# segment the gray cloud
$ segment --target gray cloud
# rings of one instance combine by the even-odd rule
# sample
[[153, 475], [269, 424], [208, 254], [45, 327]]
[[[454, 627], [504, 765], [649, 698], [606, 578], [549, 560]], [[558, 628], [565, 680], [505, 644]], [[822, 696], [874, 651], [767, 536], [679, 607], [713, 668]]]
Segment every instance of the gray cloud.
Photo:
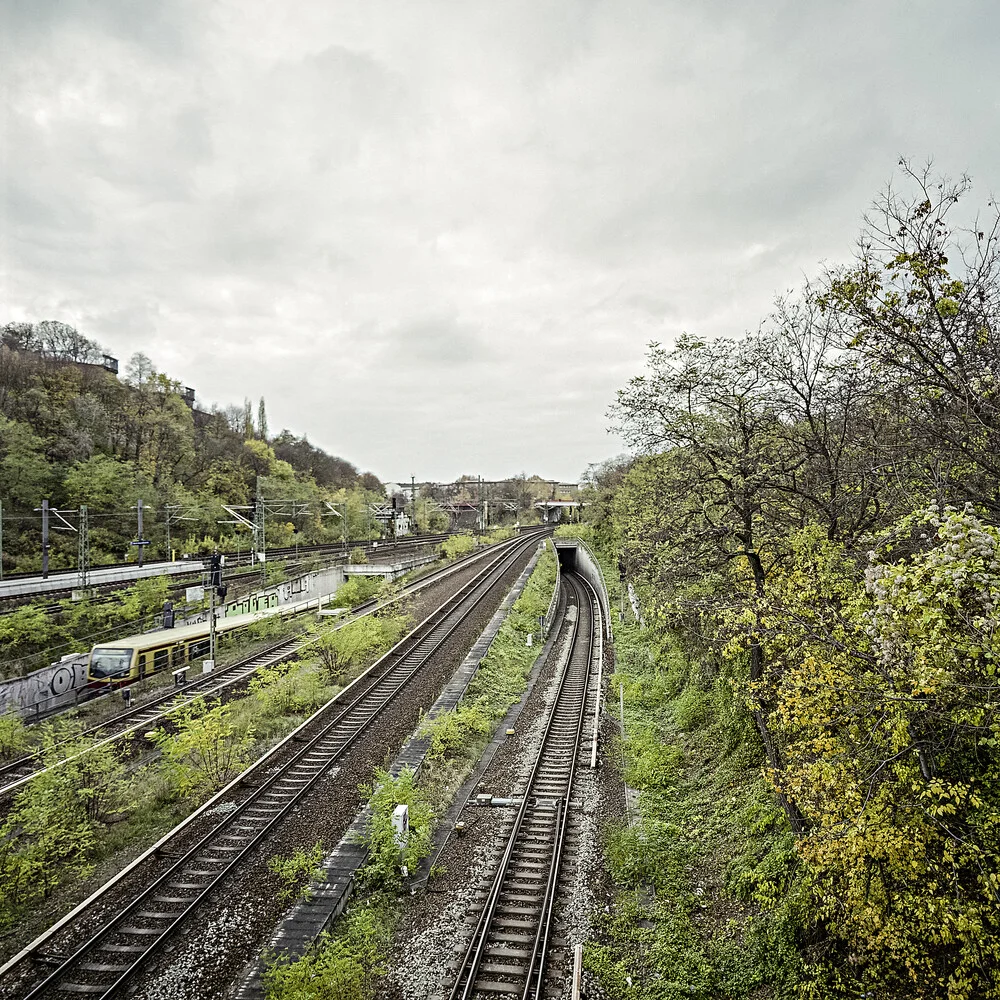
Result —
[[362, 6], [175, 0], [146, 6], [126, 0], [6, 0], [0, 14], [0, 297], [10, 317], [72, 321], [124, 358], [139, 349], [210, 402], [267, 396], [271, 419], [389, 478], [531, 471], [566, 478], [621, 447], [605, 434], [605, 411], [617, 388], [640, 369], [648, 340], [668, 342], [684, 329], [710, 336], [754, 328], [775, 295], [850, 251], [863, 211], [903, 155], [937, 155], [942, 170], [973, 173], [981, 197], [999, 185], [995, 45], [1000, 14], [988, 3], [958, 0], [943, 18], [935, 4], [837, 4], [558, 0], [550, 4], [379, 0]]

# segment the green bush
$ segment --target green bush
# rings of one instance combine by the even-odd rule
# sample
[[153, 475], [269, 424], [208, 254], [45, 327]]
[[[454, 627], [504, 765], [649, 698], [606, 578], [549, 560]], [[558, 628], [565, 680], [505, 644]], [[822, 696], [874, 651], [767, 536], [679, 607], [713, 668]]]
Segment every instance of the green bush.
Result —
[[452, 560], [472, 552], [475, 547], [475, 540], [471, 534], [461, 533], [463, 534], [454, 535], [445, 540], [440, 546], [439, 550], [442, 556], [447, 559]]
[[169, 720], [175, 732], [163, 727], [151, 732], [150, 737], [161, 753], [163, 771], [177, 797], [204, 796], [218, 791], [241, 772], [250, 760], [254, 743], [254, 729], [241, 730], [233, 723], [231, 705], [219, 704], [210, 707], [199, 697], [173, 714]]
[[699, 690], [693, 687], [686, 687], [673, 703], [674, 716], [678, 726], [685, 731], [691, 731], [702, 728], [708, 725], [714, 720], [715, 712], [713, 699], [709, 692]]
[[[358, 873], [358, 882], [368, 890], [396, 890], [402, 885], [404, 867], [411, 872], [415, 870], [421, 860], [430, 854], [433, 814], [425, 794], [417, 787], [413, 769], [406, 768], [395, 779], [387, 771], [377, 770], [373, 784], [360, 786], [362, 793], [368, 798], [371, 814], [364, 836], [364, 842], [368, 849], [368, 860]], [[409, 833], [402, 850], [397, 842], [391, 821], [394, 808], [405, 803], [409, 808]]]
[[23, 721], [13, 708], [9, 707], [6, 712], [0, 713], [0, 757], [18, 757], [26, 750], [30, 742], [27, 729]]
[[0, 928], [11, 925], [37, 900], [45, 897], [69, 875], [84, 876], [90, 872], [92, 856], [101, 845], [103, 830], [127, 817], [135, 806], [135, 785], [126, 772], [122, 757], [128, 750], [123, 744], [93, 748], [93, 740], [78, 735], [76, 726], [63, 720], [41, 729], [43, 759], [48, 769], [28, 783], [17, 795], [0, 829]]
[[299, 661], [288, 661], [259, 669], [249, 683], [248, 688], [253, 698], [262, 710], [265, 717], [278, 717], [306, 712], [316, 708], [325, 703], [334, 692], [326, 685], [319, 669], [311, 664]]
[[336, 592], [331, 602], [331, 607], [339, 607], [352, 608], [367, 601], [378, 593], [383, 582], [382, 578], [375, 576], [355, 576], [346, 580]]
[[410, 627], [411, 620], [408, 614], [392, 614], [385, 610], [350, 622], [337, 629], [328, 629], [320, 631], [314, 647], [330, 678], [337, 683], [344, 683], [352, 676], [367, 667], [399, 641]]
[[358, 565], [365, 564], [369, 561], [368, 560], [366, 549], [360, 546], [356, 546], [351, 549], [349, 556], [349, 563]]
[[264, 976], [267, 1000], [374, 1000], [376, 983], [386, 972], [385, 960], [392, 932], [393, 922], [379, 902], [353, 906], [339, 922], [334, 934], [323, 934], [316, 946], [300, 959], [288, 963], [272, 959]]

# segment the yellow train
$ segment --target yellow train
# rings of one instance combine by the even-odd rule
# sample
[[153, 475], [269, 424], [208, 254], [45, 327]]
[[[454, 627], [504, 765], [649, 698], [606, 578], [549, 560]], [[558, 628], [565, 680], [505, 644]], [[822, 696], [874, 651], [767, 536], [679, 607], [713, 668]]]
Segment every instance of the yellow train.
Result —
[[[95, 646], [90, 653], [87, 675], [88, 685], [115, 686], [132, 682], [168, 669], [176, 670], [209, 658], [209, 626], [207, 621], [118, 639], [106, 645]], [[265, 611], [217, 619], [216, 633], [219, 638], [273, 614], [294, 613], [302, 608], [296, 604]]]

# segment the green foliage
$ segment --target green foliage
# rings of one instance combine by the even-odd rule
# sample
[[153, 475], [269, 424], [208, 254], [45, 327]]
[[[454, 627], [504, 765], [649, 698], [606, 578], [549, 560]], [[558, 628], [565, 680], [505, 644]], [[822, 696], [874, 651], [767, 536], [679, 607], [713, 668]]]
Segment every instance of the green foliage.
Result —
[[367, 564], [368, 558], [366, 550], [360, 546], [356, 546], [351, 549], [349, 556], [349, 562], [356, 565]]
[[439, 550], [443, 558], [450, 560], [456, 559], [473, 551], [476, 543], [474, 538], [471, 534], [464, 533], [451, 536], [441, 543]]
[[382, 612], [367, 615], [336, 629], [328, 629], [320, 632], [314, 646], [330, 678], [337, 683], [342, 683], [372, 663], [399, 641], [410, 627], [411, 620], [408, 614], [394, 614], [387, 609]]
[[[791, 906], [796, 858], [791, 834], [760, 773], [758, 756], [725, 755], [726, 729], [706, 708], [715, 697], [697, 686], [705, 680], [668, 636], [620, 622], [616, 630], [617, 671], [610, 679], [610, 690], [624, 689], [626, 738], [607, 749], [608, 760], [623, 768], [628, 784], [639, 792], [639, 812], [632, 825], [608, 829], [605, 850], [609, 873], [619, 892], [610, 913], [599, 919], [597, 940], [588, 945], [584, 960], [610, 998], [727, 998], [793, 997], [802, 976], [797, 944], [808, 917], [804, 905]], [[681, 729], [679, 720], [698, 722]]]
[[268, 864], [268, 869], [280, 877], [283, 884], [278, 896], [279, 902], [285, 903], [300, 895], [308, 897], [308, 881], [319, 879], [322, 875], [321, 863], [324, 855], [322, 842], [318, 842], [308, 850], [300, 848], [288, 856], [276, 855], [271, 858]]
[[254, 700], [259, 706], [264, 716], [276, 718], [310, 711], [324, 704], [333, 693], [326, 685], [320, 670], [311, 663], [298, 661], [286, 661], [272, 666], [259, 669], [249, 683], [248, 688]]
[[329, 606], [338, 607], [353, 608], [379, 593], [383, 580], [375, 576], [353, 576], [346, 580], [336, 592]]
[[241, 630], [243, 639], [253, 641], [266, 641], [278, 638], [284, 634], [288, 627], [287, 619], [283, 618], [281, 614], [269, 614], [256, 619]]
[[27, 730], [22, 719], [13, 708], [9, 708], [4, 712], [0, 714], [0, 757], [17, 757], [25, 751], [30, 743]]
[[[400, 888], [404, 877], [403, 868], [411, 872], [415, 870], [420, 861], [430, 854], [433, 813], [426, 796], [416, 784], [413, 769], [406, 768], [396, 777], [383, 770], [377, 770], [372, 784], [361, 786], [362, 794], [368, 798], [371, 813], [364, 837], [368, 852], [366, 864], [359, 870], [357, 877], [360, 884], [369, 890], [394, 890]], [[391, 823], [393, 811], [399, 805], [407, 805], [409, 809], [409, 832], [402, 846], [398, 843]]]
[[91, 858], [108, 826], [124, 819], [135, 806], [135, 788], [127, 773], [122, 759], [128, 748], [108, 746], [93, 748], [93, 741], [79, 736], [77, 726], [61, 721], [41, 729], [41, 748], [47, 769], [17, 793], [12, 806], [0, 828], [0, 927], [10, 926], [33, 903], [47, 895], [68, 876], [84, 876], [90, 871]]
[[241, 732], [233, 722], [231, 705], [225, 704], [210, 706], [200, 697], [172, 714], [169, 725], [153, 731], [150, 737], [161, 753], [163, 771], [175, 795], [181, 798], [205, 796], [218, 791], [243, 770], [250, 760], [254, 739], [253, 728]]
[[303, 957], [293, 962], [271, 960], [264, 976], [267, 1000], [375, 1000], [377, 983], [386, 972], [386, 959], [394, 922], [381, 901], [376, 899], [352, 907], [338, 923], [334, 933], [322, 935], [317, 945]]
[[816, 916], [833, 938], [842, 940], [867, 976], [902, 993], [916, 976], [931, 997], [944, 990], [955, 1000], [1000, 991], [1000, 924], [995, 903], [1000, 869], [1000, 761], [1000, 686], [996, 680], [997, 642], [994, 610], [1000, 603], [1000, 530], [984, 524], [970, 511], [920, 512], [900, 522], [873, 552], [865, 580], [829, 571], [845, 559], [835, 545], [797, 545], [798, 557], [777, 580], [768, 600], [742, 619], [747, 630], [734, 644], [760, 641], [782, 669], [772, 695], [759, 686], [754, 693], [759, 701], [775, 701], [775, 727], [783, 742], [784, 767], [772, 776], [795, 800], [809, 823], [798, 848], [808, 871]]
[[481, 541], [487, 544], [493, 544], [510, 539], [516, 536], [517, 532], [512, 526], [497, 526], [491, 528], [481, 536]]
[[678, 726], [683, 730], [689, 731], [701, 728], [711, 723], [714, 717], [714, 706], [712, 698], [709, 692], [701, 691], [692, 686], [684, 689], [673, 704], [674, 716]]

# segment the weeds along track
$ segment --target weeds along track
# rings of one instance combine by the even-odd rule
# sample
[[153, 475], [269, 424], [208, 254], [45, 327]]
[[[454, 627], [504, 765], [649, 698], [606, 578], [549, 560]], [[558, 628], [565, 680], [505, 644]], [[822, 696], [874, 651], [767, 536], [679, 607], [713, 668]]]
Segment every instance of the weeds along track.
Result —
[[[84, 750], [76, 752], [49, 766], [56, 767], [87, 752], [119, 741], [135, 733], [145, 732], [197, 698], [223, 694], [241, 685], [259, 670], [292, 658], [316, 640], [316, 635], [304, 635], [300, 632], [252, 655], [197, 679], [73, 735], [64, 742], [65, 746], [78, 746], [80, 741], [93, 740]], [[41, 750], [0, 765], [0, 803], [7, 799], [31, 780], [48, 770]], [[486, 557], [486, 550], [429, 574], [403, 590], [401, 597], [409, 596], [469, 566], [471, 561]], [[330, 629], [334, 630], [392, 604], [372, 599], [359, 605], [347, 616]], [[48, 751], [58, 750], [59, 744], [54, 744]]]
[[544, 995], [547, 952], [550, 944], [555, 901], [567, 837], [570, 797], [582, 737], [595, 632], [600, 628], [599, 607], [591, 588], [578, 575], [566, 574], [562, 579], [575, 596], [581, 612], [574, 622], [571, 652], [559, 682], [558, 691], [543, 732], [541, 746], [528, 777], [523, 796], [473, 932], [458, 966], [449, 1000], [494, 997], [540, 998]]
[[[536, 544], [542, 532], [532, 532], [501, 546], [466, 587], [446, 601], [354, 682], [200, 809], [1, 969], [0, 977], [16, 973], [24, 985], [17, 995], [23, 998], [76, 995], [107, 997], [118, 994], [160, 949], [175, 929], [209, 896], [226, 890], [226, 881], [367, 728], [420, 671], [472, 611], [485, 600], [525, 551]], [[169, 858], [156, 875], [130, 892], [128, 905], [115, 907], [110, 919], [100, 914], [100, 899], [110, 888], [145, 861]], [[178, 845], [193, 822], [206, 814], [218, 815], [221, 807], [230, 810], [191, 846]], [[61, 939], [83, 943], [61, 944]]]

